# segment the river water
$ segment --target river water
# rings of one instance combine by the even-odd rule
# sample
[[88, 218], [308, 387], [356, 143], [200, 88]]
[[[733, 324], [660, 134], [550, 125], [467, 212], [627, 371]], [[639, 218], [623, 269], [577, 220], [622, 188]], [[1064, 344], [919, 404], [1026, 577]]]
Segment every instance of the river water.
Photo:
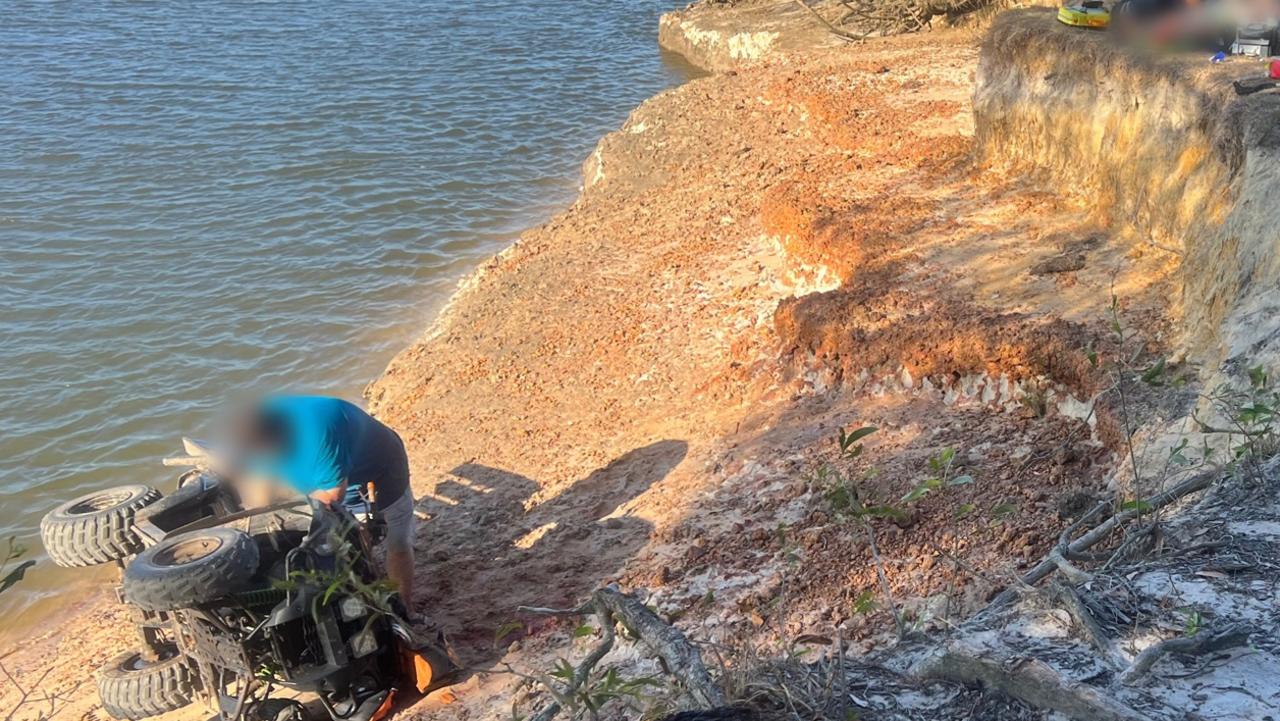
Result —
[[352, 397], [427, 325], [463, 273], [574, 198], [579, 166], [601, 135], [619, 125], [634, 104], [686, 78], [688, 69], [658, 51], [657, 17], [680, 0], [571, 0], [495, 3], [443, 0], [355, 2], [110, 1], [0, 2], [0, 464], [0, 537], [17, 536], [38, 564], [22, 584], [0, 596], [0, 632], [17, 630], [103, 579], [103, 574], [57, 570], [43, 558], [36, 531], [40, 517], [61, 500], [97, 488], [140, 481], [171, 489], [174, 475], [159, 465], [183, 435], [197, 433], [226, 399], [239, 393], [288, 389]]

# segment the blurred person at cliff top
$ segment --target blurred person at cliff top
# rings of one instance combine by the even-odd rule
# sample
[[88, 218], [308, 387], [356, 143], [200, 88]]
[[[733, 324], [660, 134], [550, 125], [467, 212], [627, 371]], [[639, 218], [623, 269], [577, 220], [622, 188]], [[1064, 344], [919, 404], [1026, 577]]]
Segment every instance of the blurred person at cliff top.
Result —
[[329, 506], [341, 503], [360, 513], [372, 502], [386, 523], [386, 563], [389, 578], [397, 587], [406, 607], [412, 611], [415, 518], [407, 455], [400, 435], [348, 401], [324, 396], [276, 395], [238, 409], [230, 415], [231, 424], [224, 439], [235, 479], [252, 495], [269, 485], [303, 494]]
[[1253, 23], [1273, 22], [1280, 17], [1280, 0], [1120, 0], [1111, 6], [1111, 27], [1129, 42], [1143, 48], [1166, 50], [1200, 50], [1229, 51], [1238, 28]]

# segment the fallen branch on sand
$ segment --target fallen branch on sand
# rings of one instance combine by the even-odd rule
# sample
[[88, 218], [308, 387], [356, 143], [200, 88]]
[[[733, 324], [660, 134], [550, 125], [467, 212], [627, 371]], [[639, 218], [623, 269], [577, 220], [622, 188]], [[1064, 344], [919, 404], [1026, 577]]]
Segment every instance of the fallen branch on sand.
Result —
[[818, 12], [818, 11], [803, 0], [793, 0], [794, 3], [804, 9], [822, 23], [828, 30], [832, 34], [839, 38], [852, 41], [864, 39], [865, 35], [860, 35], [844, 30]]
[[1114, 665], [1123, 665], [1123, 661], [1110, 638], [1073, 587], [1062, 583], [1054, 583], [1048, 588], [1047, 597], [1065, 610], [1093, 648], [1106, 660]]
[[[1112, 553], [1097, 557], [1087, 552], [1125, 524], [1172, 504], [1191, 494], [1208, 488], [1218, 477], [1218, 471], [1208, 471], [1188, 478], [1180, 483], [1112, 516], [1074, 541], [1070, 540], [1072, 534], [1110, 507], [1110, 503], [1100, 503], [1062, 532], [1056, 546], [1035, 566], [1022, 576], [1019, 586], [1031, 586], [1046, 578], [1055, 571], [1068, 567], [1067, 576], [1089, 575], [1069, 562], [1084, 560], [1110, 560]], [[1020, 592], [1015, 588], [1008, 588], [996, 597], [989, 607], [998, 607], [1014, 600]]]
[[569, 616], [595, 615], [600, 622], [603, 634], [601, 641], [574, 670], [571, 677], [562, 686], [542, 676], [536, 679], [545, 687], [555, 700], [533, 717], [529, 721], [549, 721], [565, 708], [572, 705], [574, 697], [589, 680], [594, 668], [612, 648], [616, 638], [615, 625], [620, 623], [659, 657], [668, 673], [676, 678], [698, 706], [709, 709], [725, 704], [724, 694], [712, 679], [704, 664], [700, 653], [681, 632], [663, 621], [640, 601], [612, 587], [596, 590], [587, 602], [573, 609], [519, 607], [520, 612], [542, 615]]
[[[840, 0], [833, 4], [843, 8], [844, 12], [834, 21], [821, 14], [817, 8], [806, 0], [791, 0], [814, 17], [832, 34], [842, 39], [851, 41], [862, 40], [873, 35], [888, 35], [921, 31], [929, 27], [933, 18], [941, 16], [957, 17], [989, 7], [993, 4], [992, 0]], [[846, 29], [850, 24], [858, 30]]]
[[1144, 721], [1146, 717], [1091, 686], [1066, 679], [1046, 663], [1037, 659], [1001, 656], [994, 648], [957, 640], [948, 644], [912, 669], [913, 676], [924, 679], [940, 679], [968, 684], [980, 682], [1001, 690], [1037, 708], [1054, 710], [1071, 718], [1098, 721]]
[[1216, 653], [1227, 649], [1246, 645], [1251, 631], [1247, 624], [1233, 624], [1215, 632], [1202, 630], [1194, 635], [1168, 639], [1152, 645], [1141, 652], [1132, 663], [1119, 677], [1120, 683], [1131, 684], [1137, 681], [1151, 669], [1155, 663], [1168, 654], [1191, 655], [1203, 655]]
[[[1197, 635], [1166, 640], [1149, 648], [1128, 664], [1079, 592], [1072, 586], [1088, 580], [1092, 576], [1072, 561], [1112, 564], [1118, 556], [1128, 556], [1141, 543], [1149, 542], [1158, 532], [1153, 523], [1141, 528], [1112, 551], [1091, 554], [1090, 550], [1130, 522], [1140, 519], [1208, 487], [1220, 477], [1217, 471], [1206, 471], [1121, 510], [1073, 540], [1090, 523], [1114, 507], [1102, 502], [1064, 529], [1046, 557], [993, 600], [979, 616], [998, 613], [1019, 597], [1038, 595], [1064, 610], [1105, 664], [1120, 671], [1117, 678], [1126, 685], [1136, 682], [1161, 658], [1169, 653], [1205, 655], [1247, 643], [1248, 629], [1235, 624], [1217, 632], [1202, 631]], [[1098, 688], [1069, 679], [1044, 662], [1012, 654], [1001, 646], [982, 643], [974, 639], [957, 639], [947, 643], [913, 668], [913, 675], [925, 679], [942, 679], [966, 683], [982, 682], [999, 689], [1035, 707], [1053, 710], [1073, 718], [1129, 721], [1146, 717]], [[1056, 582], [1041, 590], [1035, 590], [1032, 585], [1052, 575], [1059, 570], [1067, 583]]]
[[6, 715], [0, 717], [0, 721], [13, 721], [20, 710], [47, 705], [47, 710], [35, 710], [33, 718], [37, 721], [43, 721], [56, 715], [69, 696], [80, 687], [78, 683], [68, 690], [55, 693], [41, 690], [45, 680], [53, 669], [48, 667], [29, 687], [22, 686], [3, 664], [0, 664], [0, 674], [17, 690], [18, 698], [11, 703]]

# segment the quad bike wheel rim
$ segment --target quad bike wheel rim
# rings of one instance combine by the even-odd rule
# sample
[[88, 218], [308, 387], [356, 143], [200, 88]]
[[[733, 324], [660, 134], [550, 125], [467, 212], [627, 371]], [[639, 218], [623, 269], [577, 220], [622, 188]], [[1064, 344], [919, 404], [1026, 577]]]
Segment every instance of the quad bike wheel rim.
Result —
[[78, 502], [68, 509], [68, 513], [74, 515], [87, 515], [97, 513], [115, 507], [128, 500], [132, 494], [125, 492], [110, 492], [95, 495]]
[[143, 671], [149, 668], [172, 658], [176, 655], [176, 652], [167, 650], [155, 660], [151, 661], [145, 658], [144, 654], [140, 653], [136, 653], [129, 657], [125, 663], [121, 664], [122, 670], [133, 672]]
[[197, 538], [179, 541], [156, 555], [155, 560], [159, 565], [170, 566], [180, 566], [201, 560], [213, 554], [221, 548], [224, 540], [216, 537], [206, 536]]

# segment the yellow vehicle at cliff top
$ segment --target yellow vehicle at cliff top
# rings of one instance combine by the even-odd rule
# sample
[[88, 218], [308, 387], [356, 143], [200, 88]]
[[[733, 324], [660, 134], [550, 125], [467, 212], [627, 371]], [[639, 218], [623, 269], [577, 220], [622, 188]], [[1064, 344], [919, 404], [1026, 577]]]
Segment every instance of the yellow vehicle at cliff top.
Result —
[[1101, 0], [1091, 0], [1077, 5], [1069, 5], [1059, 8], [1057, 16], [1058, 20], [1067, 25], [1098, 29], [1105, 29], [1110, 25], [1111, 12]]

